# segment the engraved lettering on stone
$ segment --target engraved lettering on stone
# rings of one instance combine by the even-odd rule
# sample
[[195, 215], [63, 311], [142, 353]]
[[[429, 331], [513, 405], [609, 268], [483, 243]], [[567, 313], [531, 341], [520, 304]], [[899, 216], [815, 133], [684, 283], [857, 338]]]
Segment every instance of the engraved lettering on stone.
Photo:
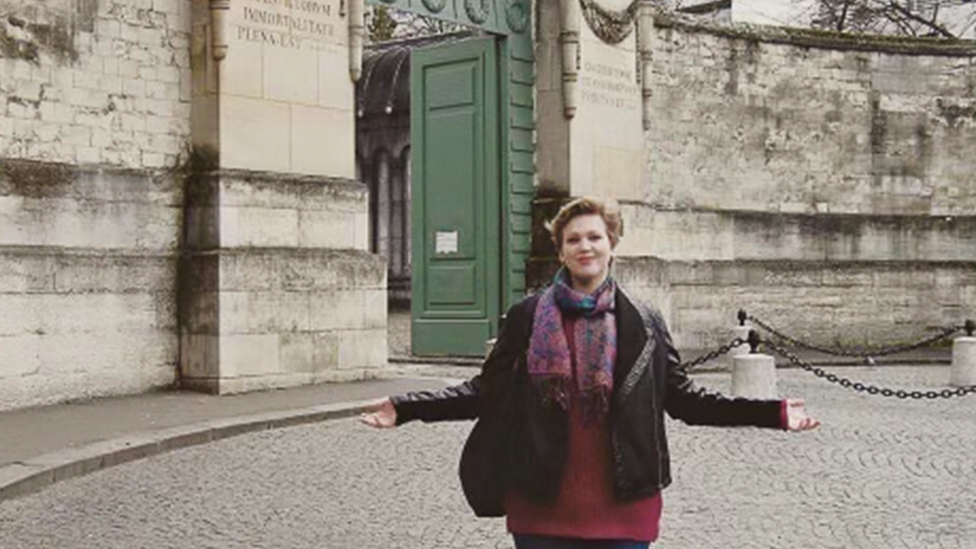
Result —
[[242, 40], [266, 43], [272, 45], [296, 49], [300, 49], [301, 45], [301, 41], [297, 38], [283, 32], [252, 28], [241, 26], [237, 26], [237, 37]]
[[635, 81], [633, 70], [625, 69], [601, 63], [586, 62], [580, 79], [581, 87], [581, 98], [584, 103], [622, 109], [634, 109], [638, 107], [640, 92]]
[[307, 33], [329, 37], [333, 36], [334, 28], [332, 24], [324, 23], [310, 19], [301, 17], [294, 17], [289, 15], [250, 8], [245, 6], [243, 9], [244, 13], [244, 17], [246, 21], [277, 27], [286, 27], [290, 32]]
[[339, 22], [338, 10], [330, 3], [313, 0], [248, 0], [237, 13], [239, 24], [235, 25], [237, 39], [262, 43], [285, 48], [320, 50], [327, 47], [322, 41], [330, 41], [336, 36], [336, 26]]

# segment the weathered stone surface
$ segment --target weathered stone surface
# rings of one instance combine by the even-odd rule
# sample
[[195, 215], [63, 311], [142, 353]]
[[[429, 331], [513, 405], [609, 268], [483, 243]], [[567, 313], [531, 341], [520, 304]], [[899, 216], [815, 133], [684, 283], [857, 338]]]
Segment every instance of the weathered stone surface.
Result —
[[[211, 279], [196, 291], [188, 284], [185, 288], [182, 325], [184, 346], [182, 375], [185, 383], [196, 384], [211, 378], [210, 389], [222, 392], [294, 385], [329, 377], [331, 370], [356, 370], [363, 372], [381, 367], [386, 361], [385, 261], [380, 257], [352, 250], [238, 249], [200, 253], [196, 260], [201, 269], [194, 276]], [[218, 269], [210, 267], [205, 275], [206, 265], [220, 265]], [[303, 273], [300, 279], [292, 278], [295, 273]]]
[[976, 100], [971, 83], [976, 74], [971, 45], [926, 52], [922, 41], [912, 54], [880, 47], [875, 51], [840, 50], [824, 36], [800, 44], [743, 29], [731, 30], [668, 23], [655, 28], [653, 50], [654, 65], [651, 127], [645, 134], [646, 161], [644, 179], [645, 201], [663, 209], [750, 210], [769, 212], [876, 214], [881, 215], [971, 215], [976, 208], [976, 185], [972, 161], [976, 154], [976, 119], [972, 115]]
[[183, 341], [182, 385], [214, 392], [236, 392], [333, 380], [362, 379], [386, 363], [386, 261], [366, 252], [359, 225], [365, 225], [368, 198], [361, 185], [340, 179], [238, 171], [215, 171], [198, 176], [188, 183], [188, 241], [192, 250], [182, 258], [181, 329]]
[[[288, 6], [257, 1], [243, 1], [232, 4], [227, 13], [228, 54], [220, 63], [221, 78], [219, 88], [207, 81], [207, 69], [194, 81], [194, 93], [200, 101], [198, 111], [208, 110], [210, 129], [203, 125], [194, 140], [198, 145], [204, 143], [220, 151], [221, 166], [240, 169], [355, 177], [355, 150], [354, 83], [349, 79], [348, 20], [341, 5], [325, 2], [306, 2]], [[198, 10], [192, 23], [197, 46], [193, 51], [195, 65], [213, 67], [211, 46], [206, 37], [210, 24], [206, 12], [206, 2], [197, 1]], [[201, 99], [210, 97], [219, 100], [220, 108], [214, 109]]]
[[744, 308], [795, 335], [822, 342], [871, 343], [912, 340], [931, 333], [930, 329], [958, 322], [972, 310], [976, 253], [976, 128], [973, 45], [866, 39], [858, 43], [841, 35], [774, 29], [701, 25], [659, 17], [653, 32], [649, 129], [644, 133], [645, 165], [641, 199], [624, 202], [625, 234], [619, 250], [618, 277], [665, 312], [680, 347], [703, 348], [727, 342], [736, 309]]
[[883, 262], [757, 261], [713, 261], [699, 262], [667, 261], [645, 258], [618, 258], [615, 272], [618, 279], [634, 294], [662, 311], [679, 347], [694, 349], [712, 348], [729, 342], [738, 310], [743, 309], [793, 336], [830, 346], [836, 343], [880, 346], [886, 343], [905, 343], [932, 335], [937, 328], [959, 324], [972, 315], [972, 304], [976, 298], [976, 285], [972, 281], [973, 262]]
[[182, 192], [178, 175], [163, 172], [81, 167], [41, 162], [5, 159], [0, 161], [0, 246], [53, 246], [110, 249], [176, 249], [181, 229]]
[[[113, 362], [98, 363], [105, 368], [71, 372], [56, 372], [49, 375], [38, 374], [13, 377], [0, 380], [0, 405], [4, 410], [28, 406], [46, 405], [65, 401], [126, 394], [133, 394], [172, 386], [176, 380], [177, 367], [175, 361], [165, 365], [141, 365], [133, 359], [123, 363]], [[133, 345], [140, 345], [140, 339], [130, 336]], [[172, 357], [176, 357], [177, 350], [175, 344], [171, 347]], [[71, 362], [61, 361], [60, 366], [71, 365]]]
[[187, 184], [187, 245], [193, 248], [209, 249], [218, 246], [227, 248], [244, 247], [291, 247], [366, 250], [368, 244], [363, 237], [367, 228], [368, 204], [365, 186], [347, 179], [233, 170], [222, 170], [194, 175]]
[[649, 255], [669, 259], [690, 260], [777, 259], [789, 260], [962, 261], [976, 259], [976, 216], [949, 217], [922, 215], [872, 215], [781, 213], [738, 211], [659, 211], [646, 204], [627, 203], [623, 208], [626, 231], [618, 249], [619, 254], [629, 256]]
[[178, 350], [176, 303], [176, 257], [168, 252], [150, 253], [140, 250], [109, 250], [66, 248], [42, 246], [0, 246], [0, 311], [0, 409], [48, 403], [91, 396], [139, 392], [172, 385], [177, 368]]
[[176, 166], [185, 150], [190, 131], [189, 3], [176, 1], [144, 3], [80, 2], [57, 1], [38, 3], [6, 0], [0, 3], [3, 22], [0, 26], [0, 81], [0, 103], [7, 107], [0, 112], [0, 120], [13, 122], [0, 125], [0, 158], [24, 158], [72, 164], [98, 164], [151, 169]]

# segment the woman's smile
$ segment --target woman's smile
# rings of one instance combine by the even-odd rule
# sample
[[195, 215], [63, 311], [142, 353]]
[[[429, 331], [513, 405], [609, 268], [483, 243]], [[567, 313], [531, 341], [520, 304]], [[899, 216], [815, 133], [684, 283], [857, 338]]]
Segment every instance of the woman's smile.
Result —
[[612, 245], [605, 222], [601, 216], [594, 214], [576, 216], [564, 227], [562, 244], [560, 250], [560, 259], [569, 272], [573, 288], [584, 293], [591, 293], [599, 287], [609, 274], [609, 265], [613, 254]]

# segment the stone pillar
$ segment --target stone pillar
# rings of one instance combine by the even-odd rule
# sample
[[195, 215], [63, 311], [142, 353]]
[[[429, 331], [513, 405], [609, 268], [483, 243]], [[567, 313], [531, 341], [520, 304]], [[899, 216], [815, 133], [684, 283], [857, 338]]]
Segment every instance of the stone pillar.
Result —
[[[192, 55], [194, 78], [193, 144], [196, 150], [216, 155], [220, 168], [252, 170], [349, 178], [355, 178], [354, 142], [354, 83], [350, 75], [349, 15], [340, 10], [344, 2], [339, 0], [304, 0], [296, 2], [266, 2], [259, 0], [236, 0], [227, 4], [225, 9], [213, 9], [219, 0], [194, 0], [194, 17]], [[226, 46], [214, 47], [222, 36]]]
[[184, 247], [180, 268], [181, 385], [221, 393], [368, 377], [386, 362], [386, 262], [368, 251], [368, 199], [366, 187], [355, 180], [354, 78], [357, 73], [350, 46], [351, 13], [363, 14], [340, 0], [305, 0], [293, 2], [267, 2], [259, 0], [193, 0], [193, 97], [192, 136], [194, 160], [185, 195]]
[[[541, 21], [537, 47], [538, 75], [538, 171], [540, 184], [548, 193], [575, 197], [589, 194], [614, 197], [619, 200], [639, 200], [643, 157], [642, 94], [638, 81], [637, 33], [633, 30], [618, 44], [609, 44], [596, 37], [577, 1], [543, 0], [539, 5]], [[599, 0], [600, 7], [610, 11], [623, 11], [630, 2], [626, 0]]]
[[963, 387], [976, 385], [976, 337], [968, 336], [956, 338], [953, 343], [951, 367], [950, 380], [950, 385], [957, 387]]
[[760, 399], [773, 399], [777, 398], [775, 362], [773, 357], [765, 354], [747, 354], [735, 357], [733, 361], [732, 384], [732, 394], [737, 397]]

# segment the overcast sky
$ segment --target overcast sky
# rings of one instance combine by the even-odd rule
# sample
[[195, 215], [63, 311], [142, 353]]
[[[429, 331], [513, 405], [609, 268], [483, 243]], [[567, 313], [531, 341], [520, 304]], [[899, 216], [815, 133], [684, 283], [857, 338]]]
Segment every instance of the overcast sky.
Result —
[[733, 19], [758, 23], [794, 26], [807, 26], [809, 19], [809, 13], [813, 5], [813, 0], [733, 0]]

